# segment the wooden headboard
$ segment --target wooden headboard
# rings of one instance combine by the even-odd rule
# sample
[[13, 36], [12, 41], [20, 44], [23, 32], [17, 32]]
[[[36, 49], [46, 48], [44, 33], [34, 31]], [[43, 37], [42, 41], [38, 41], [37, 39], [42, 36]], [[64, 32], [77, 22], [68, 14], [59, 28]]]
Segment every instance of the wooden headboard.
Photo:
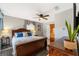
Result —
[[20, 29], [12, 30], [12, 38], [16, 32], [30, 32], [30, 30], [27, 30], [23, 28], [18, 28]]

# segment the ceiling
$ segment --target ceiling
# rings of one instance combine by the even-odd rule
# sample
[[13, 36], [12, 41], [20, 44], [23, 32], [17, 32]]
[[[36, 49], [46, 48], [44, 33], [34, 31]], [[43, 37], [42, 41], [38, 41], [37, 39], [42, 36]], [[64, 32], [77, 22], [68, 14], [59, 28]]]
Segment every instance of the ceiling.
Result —
[[[39, 21], [40, 20], [33, 18], [36, 17], [36, 13], [40, 12], [38, 13], [42, 12], [40, 13], [45, 13], [50, 14], [50, 17], [48, 21], [46, 21], [46, 22], [49, 22], [54, 21], [54, 14], [58, 13], [62, 11], [66, 10], [73, 7], [71, 6], [74, 4], [70, 3], [0, 3], [0, 7], [3, 13], [8, 16], [11, 16], [19, 18], [26, 19], [34, 21], [38, 21], [39, 23]], [[40, 21], [41, 22], [45, 22], [45, 21]]]

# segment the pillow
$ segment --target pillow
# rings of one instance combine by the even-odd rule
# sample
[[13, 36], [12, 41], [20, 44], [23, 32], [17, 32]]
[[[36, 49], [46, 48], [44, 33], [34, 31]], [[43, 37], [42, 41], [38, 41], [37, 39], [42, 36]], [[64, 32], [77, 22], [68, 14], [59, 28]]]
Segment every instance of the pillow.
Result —
[[23, 37], [27, 37], [28, 36], [27, 32], [23, 32]]
[[23, 33], [22, 32], [18, 32], [14, 34], [16, 35], [14, 36], [19, 37], [23, 37]]
[[29, 35], [27, 36], [32, 36], [32, 33], [30, 32], [26, 33]]

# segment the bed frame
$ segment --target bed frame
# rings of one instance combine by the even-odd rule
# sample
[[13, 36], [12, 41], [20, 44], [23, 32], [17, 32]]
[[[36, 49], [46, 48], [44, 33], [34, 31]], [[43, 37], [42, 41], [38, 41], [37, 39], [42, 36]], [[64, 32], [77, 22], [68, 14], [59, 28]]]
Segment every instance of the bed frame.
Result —
[[[45, 38], [38, 40], [27, 43], [24, 43], [16, 46], [16, 55], [19, 56], [32, 56], [44, 49], [47, 49], [47, 38], [45, 36]], [[13, 36], [15, 34], [13, 33], [20, 32], [29, 32], [29, 30], [23, 29], [16, 29], [18, 30], [13, 30], [12, 33]]]

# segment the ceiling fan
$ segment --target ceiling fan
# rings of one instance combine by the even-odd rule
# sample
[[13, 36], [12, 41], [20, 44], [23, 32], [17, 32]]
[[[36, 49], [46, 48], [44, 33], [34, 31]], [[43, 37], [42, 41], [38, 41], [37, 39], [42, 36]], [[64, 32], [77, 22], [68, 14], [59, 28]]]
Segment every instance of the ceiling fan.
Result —
[[35, 15], [38, 16], [34, 18], [38, 18], [39, 22], [41, 20], [48, 20], [49, 14], [44, 15], [43, 13], [39, 13]]
[[[54, 13], [54, 10], [56, 10], [56, 11], [60, 9], [58, 6], [56, 6], [52, 8], [47, 10], [48, 11], [37, 10], [38, 12], [36, 14], [37, 17], [34, 18], [38, 18], [39, 22], [41, 20], [48, 20], [49, 16], [52, 16], [50, 14]], [[53, 10], [53, 11], [52, 12], [52, 10]]]

